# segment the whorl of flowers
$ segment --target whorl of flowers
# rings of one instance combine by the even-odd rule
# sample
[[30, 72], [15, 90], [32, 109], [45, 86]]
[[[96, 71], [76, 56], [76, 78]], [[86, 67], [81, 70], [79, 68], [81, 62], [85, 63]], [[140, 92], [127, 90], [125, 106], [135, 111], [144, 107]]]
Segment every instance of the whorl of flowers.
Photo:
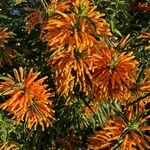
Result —
[[47, 41], [49, 47], [50, 45], [51, 49], [51, 50], [60, 51], [65, 47], [69, 47], [70, 44], [73, 47], [79, 47], [80, 43], [84, 43], [86, 45], [93, 46], [96, 40], [93, 36], [94, 35], [111, 35], [109, 28], [109, 26], [106, 21], [106, 20], [102, 18], [105, 15], [95, 11], [96, 7], [92, 5], [89, 5], [88, 1], [84, 1], [80, 0], [82, 1], [66, 1], [70, 6], [70, 10], [67, 9], [67, 12], [58, 10], [55, 11], [55, 15], [49, 17], [48, 21], [43, 24], [41, 30], [42, 28], [41, 36], [42, 40]]
[[9, 74], [7, 75], [8, 77], [6, 81], [0, 82], [0, 90], [3, 95], [7, 95], [8, 99], [0, 105], [0, 108], [9, 112], [9, 114], [12, 114], [12, 118], [16, 120], [16, 123], [20, 123], [21, 121], [25, 121], [29, 129], [33, 128], [36, 129], [38, 125], [41, 125], [43, 130], [46, 125], [47, 127], [52, 123], [53, 117], [52, 102], [51, 97], [54, 95], [47, 89], [47, 85], [43, 83], [47, 77], [44, 77], [40, 79], [37, 78], [40, 74], [40, 72], [33, 72], [33, 68], [32, 70], [31, 68], [27, 76], [24, 69], [21, 67], [19, 67], [19, 70], [14, 69], [14, 77]]
[[60, 52], [56, 55], [49, 59], [49, 64], [52, 65], [55, 70], [55, 74], [56, 88], [58, 93], [61, 93], [61, 95], [70, 96], [68, 95], [73, 94], [74, 88], [75, 86], [79, 87], [79, 90], [83, 92], [87, 95], [89, 92], [91, 88], [92, 72], [94, 72], [95, 67], [92, 61], [91, 60], [91, 56], [89, 56], [93, 53], [95, 53], [95, 48], [89, 48], [88, 46], [82, 45], [77, 49], [76, 49], [70, 45], [68, 49], [69, 49], [69, 52], [63, 51]]
[[101, 50], [101, 52], [96, 56], [97, 58], [95, 59], [90, 59], [97, 64], [97, 68], [95, 71], [92, 79], [95, 86], [95, 96], [100, 98], [109, 98], [107, 97], [121, 98], [126, 91], [127, 93], [127, 91], [132, 84], [135, 83], [135, 71], [137, 70], [137, 66], [138, 62], [135, 60], [132, 52], [126, 53], [125, 52], [121, 53], [117, 52], [115, 49], [111, 48], [105, 48]]
[[143, 112], [139, 112], [139, 114], [136, 114], [134, 109], [131, 107], [129, 108], [127, 108], [123, 117], [117, 116], [113, 116], [109, 119], [107, 124], [106, 125], [102, 130], [94, 132], [96, 133], [94, 134], [89, 136], [88, 141], [89, 143], [88, 148], [91, 150], [108, 149], [108, 150], [112, 149], [119, 148], [122, 150], [133, 150], [134, 148], [142, 150], [150, 148], [150, 137], [147, 133], [146, 135], [146, 131], [150, 131], [150, 126], [148, 125], [147, 124], [147, 119], [150, 118], [149, 114], [145, 117], [142, 113]]

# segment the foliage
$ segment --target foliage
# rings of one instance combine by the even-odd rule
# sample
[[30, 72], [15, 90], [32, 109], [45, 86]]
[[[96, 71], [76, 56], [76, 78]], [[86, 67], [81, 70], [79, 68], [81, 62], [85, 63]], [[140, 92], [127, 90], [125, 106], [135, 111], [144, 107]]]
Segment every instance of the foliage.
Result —
[[11, 150], [59, 150], [100, 149], [129, 150], [138, 149], [142, 150], [150, 148], [150, 122], [149, 118], [150, 100], [150, 0], [55, 0], [0, 0], [0, 150], [10, 149]]

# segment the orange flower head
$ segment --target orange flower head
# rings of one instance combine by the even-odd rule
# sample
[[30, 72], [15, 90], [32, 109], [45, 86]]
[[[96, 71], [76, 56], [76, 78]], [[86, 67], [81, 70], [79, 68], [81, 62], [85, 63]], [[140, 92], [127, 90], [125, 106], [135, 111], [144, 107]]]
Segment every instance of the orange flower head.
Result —
[[144, 92], [150, 92], [150, 69], [146, 69], [144, 72], [145, 77], [144, 78], [139, 84], [139, 89]]
[[[42, 30], [41, 35], [42, 40], [48, 42], [48, 46], [50, 46], [52, 51], [56, 51], [58, 52], [67, 47], [70, 45], [73, 47], [78, 47], [82, 43], [86, 45], [92, 46], [94, 45], [96, 40], [94, 36], [93, 35], [95, 34], [100, 36], [107, 35], [111, 35], [109, 27], [105, 19], [103, 19], [104, 14], [95, 11], [96, 8], [88, 3], [86, 3], [88, 2], [83, 0], [78, 4], [76, 0], [75, 4], [71, 3], [70, 11], [67, 10], [67, 12], [58, 10], [55, 11], [55, 15], [51, 16], [42, 26]], [[77, 12], [75, 12], [71, 10], [75, 10]], [[67, 50], [69, 49], [64, 49]]]
[[3, 49], [5, 48], [5, 44], [9, 42], [7, 41], [11, 39], [14, 37], [12, 32], [8, 31], [7, 32], [8, 28], [6, 28], [0, 27], [0, 48], [4, 48]]
[[64, 12], [65, 11], [69, 11], [70, 7], [71, 7], [69, 2], [65, 0], [66, 1], [60, 2], [57, 1], [59, 0], [53, 0], [49, 3], [51, 4], [47, 4], [45, 5], [47, 8], [47, 13], [50, 17], [51, 16], [56, 13], [54, 12], [57, 10]]
[[0, 49], [0, 66], [1, 66], [5, 65], [3, 64], [12, 65], [12, 58], [14, 58], [14, 52], [12, 48], [7, 47], [4, 49]]
[[[125, 93], [123, 98], [124, 100], [125, 101], [129, 103], [132, 102], [141, 97], [143, 99], [135, 104], [136, 105], [137, 105], [139, 109], [139, 110], [143, 110], [144, 112], [145, 108], [145, 105], [149, 103], [150, 102], [150, 98], [148, 93], [150, 92], [150, 82], [149, 78], [150, 76], [149, 69], [145, 69], [144, 71], [139, 69], [137, 73], [137, 78], [135, 83], [131, 84], [127, 92]], [[143, 73], [141, 76], [142, 71]], [[141, 77], [138, 76], [140, 75]]]
[[135, 7], [134, 5], [134, 9], [140, 11], [146, 12], [150, 12], [150, 4], [149, 3], [145, 3], [139, 2]]
[[138, 95], [141, 96], [148, 92], [150, 92], [150, 69], [145, 69], [144, 72], [143, 76], [138, 83], [133, 84], [130, 89], [132, 91], [130, 92], [134, 94], [135, 93], [142, 93]]
[[145, 70], [145, 75], [147, 80], [148, 79], [149, 81], [150, 77], [150, 69], [149, 68]]
[[135, 60], [132, 52], [128, 53], [122, 52], [124, 53], [120, 53], [115, 50], [116, 49], [110, 48], [104, 48], [106, 49], [102, 49], [99, 55], [97, 55], [97, 59], [95, 60], [93, 60], [97, 65], [98, 66], [94, 73], [93, 78], [94, 79], [92, 79], [95, 86], [95, 96], [100, 98], [105, 98], [107, 99], [108, 97], [121, 98], [126, 91], [127, 93], [127, 90], [130, 86], [131, 84], [135, 83], [135, 71], [137, 70], [137, 66], [138, 62]]
[[[145, 39], [150, 39], [150, 32], [142, 32], [140, 36], [139, 35], [138, 39], [142, 39], [140, 38]], [[150, 45], [149, 45], [144, 48], [146, 49], [150, 49]]]
[[33, 29], [34, 29], [36, 25], [43, 23], [43, 21], [44, 17], [43, 12], [36, 9], [29, 9], [28, 12], [29, 10], [30, 14], [26, 16], [24, 20], [25, 22], [26, 27], [26, 31], [27, 31], [29, 35]]
[[0, 150], [19, 150], [20, 148], [14, 144], [10, 144], [6, 143], [7, 144], [0, 145]]
[[25, 69], [24, 71], [22, 67], [19, 67], [19, 71], [15, 69], [14, 70], [14, 77], [9, 74], [8, 75], [8, 79], [10, 79], [3, 82], [0, 82], [0, 91], [5, 95], [9, 96], [7, 100], [3, 103], [1, 104], [0, 108], [7, 111], [11, 114], [13, 115], [13, 119], [15, 119], [17, 124], [18, 123], [22, 122], [20, 121], [25, 121], [29, 129], [33, 128], [36, 129], [38, 125], [41, 125], [43, 130], [46, 125], [48, 127], [51, 123], [53, 119], [52, 101], [51, 98], [54, 95], [47, 90], [47, 85], [43, 83], [47, 77], [44, 77], [40, 79], [36, 79], [40, 74], [40, 72], [33, 72], [33, 68], [32, 70], [31, 68], [27, 76], [25, 73]]
[[[55, 71], [55, 80], [57, 92], [61, 94], [62, 95], [68, 96], [73, 94], [74, 92], [74, 87], [78, 87], [80, 91], [86, 94], [87, 95], [91, 92], [92, 88], [91, 90], [92, 85], [91, 84], [92, 76], [92, 72], [94, 72], [95, 67], [93, 62], [91, 60], [91, 54], [96, 53], [95, 47], [93, 46], [92, 48], [88, 46], [82, 45], [77, 49], [69, 45], [69, 49], [68, 47], [69, 52], [63, 51], [60, 52], [49, 59], [49, 65], [52, 65]], [[94, 54], [93, 57], [95, 57]]]
[[0, 27], [0, 66], [3, 66], [5, 64], [11, 65], [12, 63], [11, 59], [13, 58], [13, 49], [10, 48], [5, 46], [5, 44], [9, 43], [8, 42], [8, 40], [12, 39], [14, 37], [12, 32], [8, 31], [7, 32], [8, 28], [4, 28]]
[[98, 131], [93, 135], [89, 136], [88, 140], [89, 142], [88, 148], [91, 150], [98, 150], [102, 149], [102, 150], [106, 149], [109, 150], [119, 148], [122, 150], [132, 150], [135, 148], [142, 150], [150, 148], [150, 144], [148, 141], [150, 140], [150, 136], [144, 131], [150, 131], [150, 125], [149, 127], [146, 123], [148, 118], [150, 118], [150, 116], [149, 115], [145, 117], [141, 117], [139, 116], [143, 113], [137, 114], [135, 114], [133, 108], [130, 108], [126, 110], [124, 116], [122, 117], [117, 116], [113, 116], [109, 119], [107, 124], [106, 125], [102, 130]]

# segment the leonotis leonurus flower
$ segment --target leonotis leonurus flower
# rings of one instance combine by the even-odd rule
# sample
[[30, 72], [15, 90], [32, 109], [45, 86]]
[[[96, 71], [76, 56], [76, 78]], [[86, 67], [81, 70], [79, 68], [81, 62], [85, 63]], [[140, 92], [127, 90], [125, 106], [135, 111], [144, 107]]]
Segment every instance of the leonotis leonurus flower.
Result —
[[2, 145], [0, 145], [0, 150], [20, 150], [20, 149], [17, 145], [13, 144], [10, 144], [6, 143]]
[[8, 31], [8, 28], [0, 27], [0, 48], [5, 48], [5, 44], [9, 43], [8, 42], [8, 40], [12, 39], [14, 37], [12, 32]]
[[135, 10], [146, 12], [150, 12], [150, 3], [145, 3], [147, 2], [143, 3], [145, 2], [141, 2], [137, 3], [134, 7], [134, 11]]
[[21, 121], [25, 121], [29, 129], [34, 128], [35, 130], [39, 124], [40, 126], [41, 124], [43, 131], [46, 125], [47, 127], [52, 124], [53, 117], [52, 102], [51, 97], [54, 95], [47, 89], [47, 85], [43, 83], [47, 77], [44, 77], [40, 79], [37, 78], [40, 74], [40, 72], [33, 72], [33, 68], [32, 70], [31, 68], [27, 76], [25, 73], [25, 69], [24, 71], [22, 67], [19, 67], [19, 70], [14, 69], [14, 77], [9, 74], [7, 75], [9, 80], [3, 81], [0, 82], [0, 90], [3, 95], [7, 95], [9, 97], [8, 98], [5, 102], [0, 105], [0, 108], [9, 112], [9, 114], [12, 114], [14, 120], [15, 119], [16, 123], [20, 123]]
[[[62, 95], [69, 96], [73, 94], [75, 85], [79, 90], [83, 92], [87, 95], [91, 92], [92, 82], [91, 84], [92, 76], [92, 72], [94, 72], [95, 67], [92, 61], [91, 60], [91, 54], [95, 53], [99, 50], [94, 47], [94, 46], [90, 48], [90, 47], [83, 45], [79, 45], [81, 46], [77, 48], [71, 47], [71, 44], [68, 49], [69, 52], [65, 51], [62, 51], [55, 55], [49, 59], [49, 64], [52, 65], [55, 70], [55, 76], [56, 86], [57, 92], [61, 94]], [[100, 43], [99, 48], [105, 47], [105, 45]], [[93, 60], [95, 56], [93, 54]]]
[[11, 60], [13, 57], [13, 49], [11, 48], [6, 46], [6, 45], [10, 39], [11, 39], [15, 36], [14, 35], [11, 31], [8, 31], [8, 28], [0, 27], [0, 66], [1, 66], [5, 64], [11, 65], [12, 64]]
[[[150, 69], [144, 69], [146, 70], [142, 71], [143, 73], [142, 77], [140, 79], [137, 83], [134, 83], [134, 84], [130, 86], [130, 90], [132, 94], [130, 96], [133, 94], [137, 93], [141, 93], [144, 94], [150, 92]], [[137, 97], [140, 96], [139, 94]], [[139, 74], [140, 72], [137, 73]], [[140, 71], [142, 70], [138, 70]]]
[[[150, 39], [150, 32], [142, 32], [140, 36], [137, 38], [142, 39]], [[144, 48], [149, 49], [150, 49], [150, 45], [149, 45]]]
[[[77, 134], [72, 131], [69, 131], [68, 135], [64, 137], [60, 138], [62, 139], [58, 141], [59, 148], [66, 150], [72, 150], [76, 148], [77, 146], [78, 148], [80, 144], [81, 146], [81, 142], [82, 142], [80, 138]], [[56, 150], [56, 148], [53, 149]]]
[[146, 135], [146, 131], [150, 131], [150, 127], [147, 123], [147, 119], [150, 118], [149, 114], [148, 116], [144, 115], [144, 112], [141, 112], [135, 113], [135, 108], [131, 107], [130, 108], [126, 108], [125, 112], [122, 115], [118, 116], [112, 116], [108, 121], [106, 125], [102, 130], [94, 132], [96, 133], [94, 134], [89, 136], [88, 139], [89, 144], [88, 145], [88, 149], [91, 150], [101, 150], [99, 149], [106, 150], [110, 150], [114, 149], [119, 148], [122, 150], [126, 150], [141, 149], [139, 150], [149, 149], [150, 147], [150, 137], [147, 133]]
[[12, 65], [12, 59], [14, 56], [14, 50], [13, 49], [9, 47], [5, 47], [5, 49], [0, 49], [0, 66], [2, 66], [6, 64], [11, 65]]
[[67, 12], [58, 10], [55, 11], [55, 15], [49, 17], [48, 21], [43, 24], [42, 28], [41, 37], [43, 41], [47, 41], [49, 47], [50, 45], [51, 49], [52, 50], [60, 52], [64, 47], [69, 47], [70, 44], [73, 47], [79, 47], [80, 43], [84, 43], [86, 45], [92, 46], [95, 42], [95, 37], [94, 39], [93, 35], [97, 35], [101, 36], [106, 35], [111, 35], [109, 27], [105, 19], [103, 19], [104, 14], [95, 11], [96, 7], [91, 4], [89, 5], [88, 1], [84, 1], [80, 0], [81, 1], [70, 1], [70, 11], [67, 10]]
[[112, 97], [120, 99], [130, 86], [131, 85], [134, 83], [135, 83], [135, 79], [137, 67], [138, 62], [135, 60], [132, 52], [126, 53], [125, 52], [121, 53], [117, 52], [115, 49], [111, 48], [105, 48], [101, 50], [101, 52], [96, 56], [96, 60], [95, 58], [90, 60], [97, 64], [97, 68], [94, 73], [92, 81], [95, 86], [95, 90], [94, 94], [95, 96], [100, 98], [100, 99], [104, 98], [107, 99], [110, 97]]
[[25, 22], [26, 28], [26, 32], [27, 30], [28, 34], [30, 34], [32, 30], [33, 30], [36, 25], [41, 24], [44, 22], [44, 13], [42, 11], [35, 9], [29, 9], [27, 10], [31, 13], [30, 14], [26, 16], [24, 20]]

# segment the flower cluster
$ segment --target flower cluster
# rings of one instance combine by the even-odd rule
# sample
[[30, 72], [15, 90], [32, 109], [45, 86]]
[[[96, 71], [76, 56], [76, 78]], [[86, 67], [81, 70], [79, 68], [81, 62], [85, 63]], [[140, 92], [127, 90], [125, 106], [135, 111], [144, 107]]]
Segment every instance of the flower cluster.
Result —
[[116, 149], [114, 148], [120, 147], [121, 150], [131, 150], [134, 148], [141, 149], [141, 150], [150, 148], [150, 142], [149, 144], [150, 136], [145, 132], [148, 130], [150, 130], [150, 126], [148, 125], [147, 124], [147, 119], [150, 118], [150, 116], [149, 115], [145, 116], [143, 114], [145, 113], [141, 112], [135, 113], [135, 110], [131, 107], [126, 109], [125, 114], [123, 114], [121, 118], [121, 116], [112, 116], [107, 123], [107, 124], [102, 130], [98, 131], [93, 135], [90, 135], [90, 137], [88, 139], [89, 144], [88, 147], [91, 150], [106, 149], [110, 150], [112, 148]]
[[[103, 19], [104, 14], [100, 13], [96, 11], [96, 7], [88, 0], [83, 0], [79, 1], [75, 0], [73, 1], [67, 0], [62, 3], [58, 3], [58, 7], [55, 6], [55, 10], [54, 15], [50, 16], [47, 21], [42, 24], [41, 32], [41, 36], [42, 40], [47, 41], [47, 45], [51, 48], [49, 49], [55, 54], [49, 60], [48, 64], [53, 66], [55, 70], [56, 74], [56, 82], [57, 92], [63, 95], [69, 96], [72, 95], [75, 86], [79, 87], [80, 91], [88, 95], [88, 89], [92, 88], [90, 87], [92, 78], [92, 72], [94, 71], [94, 67], [92, 62], [90, 58], [92, 53], [95, 53], [101, 49], [101, 48], [107, 46], [101, 42], [96, 40], [95, 36], [109, 36], [111, 35], [110, 31], [109, 26], [105, 19]], [[62, 5], [64, 8], [63, 10]]]

